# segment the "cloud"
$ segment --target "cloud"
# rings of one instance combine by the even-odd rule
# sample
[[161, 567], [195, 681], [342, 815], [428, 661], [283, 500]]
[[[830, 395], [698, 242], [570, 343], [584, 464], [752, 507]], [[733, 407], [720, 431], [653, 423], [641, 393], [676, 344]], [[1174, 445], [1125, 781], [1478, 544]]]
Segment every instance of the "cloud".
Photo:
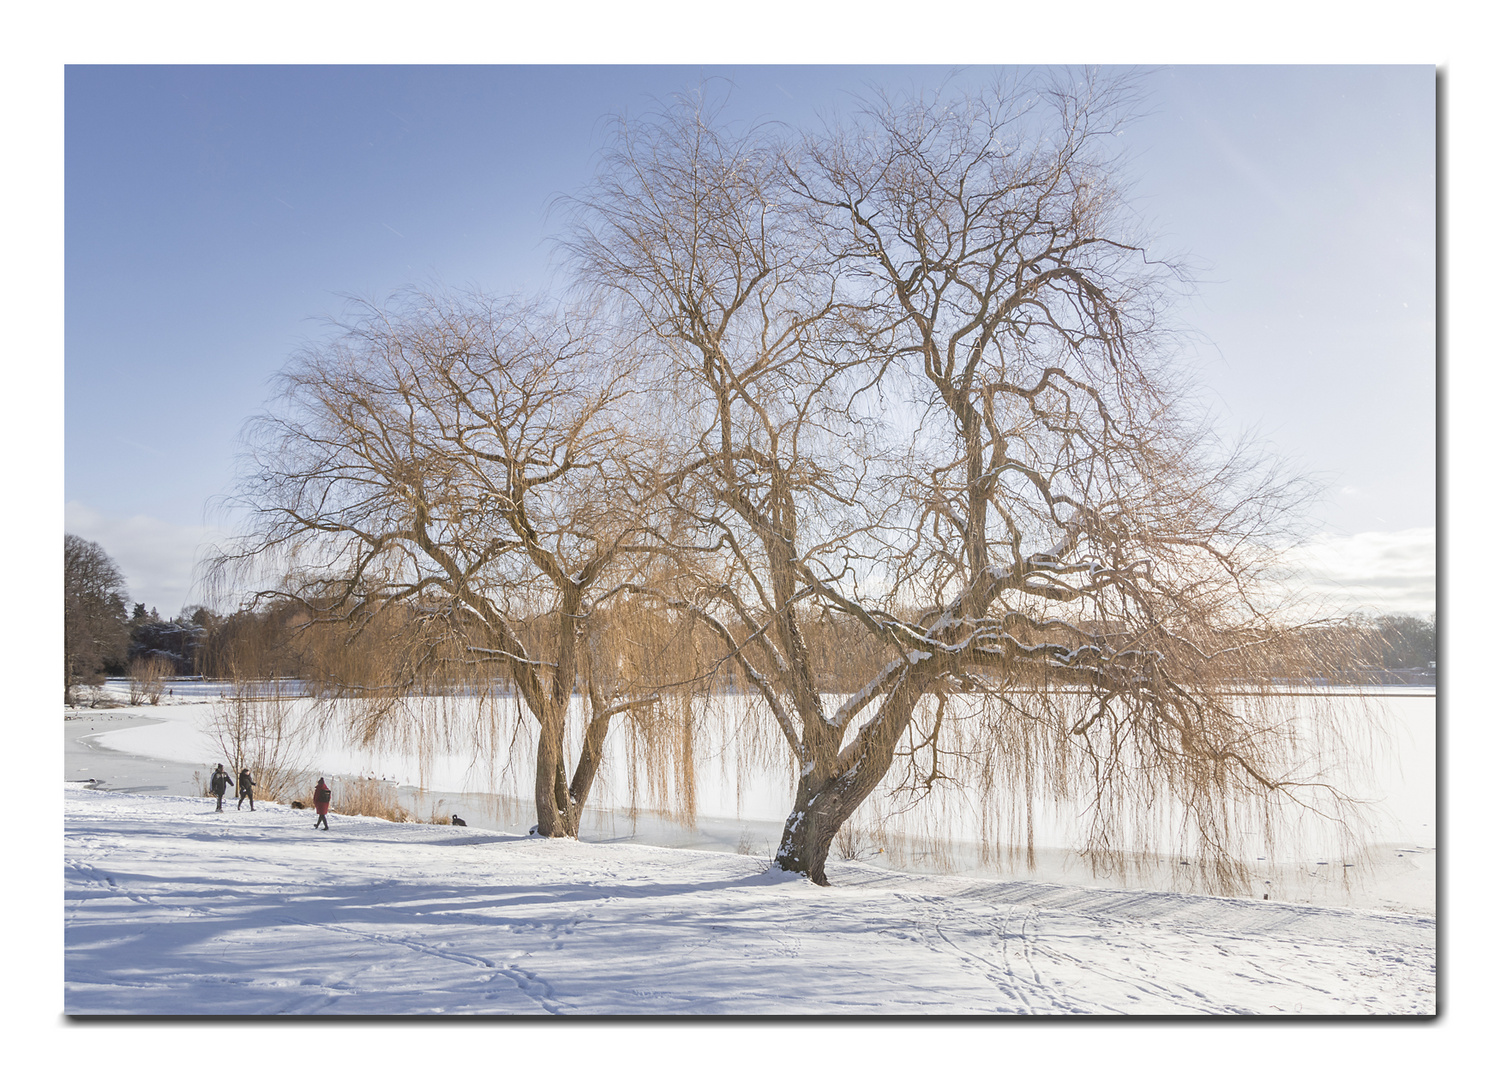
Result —
[[198, 557], [207, 545], [221, 538], [218, 531], [205, 526], [181, 526], [139, 514], [128, 518], [110, 518], [79, 501], [65, 502], [65, 531], [100, 544], [119, 566], [126, 579], [131, 601], [155, 608], [165, 617], [174, 616], [186, 606], [202, 602], [195, 575]]
[[1336, 609], [1389, 614], [1404, 613], [1427, 615], [1436, 611], [1436, 528], [1427, 527], [1390, 532], [1371, 532], [1342, 537], [1321, 535], [1287, 553], [1287, 559], [1307, 593]]

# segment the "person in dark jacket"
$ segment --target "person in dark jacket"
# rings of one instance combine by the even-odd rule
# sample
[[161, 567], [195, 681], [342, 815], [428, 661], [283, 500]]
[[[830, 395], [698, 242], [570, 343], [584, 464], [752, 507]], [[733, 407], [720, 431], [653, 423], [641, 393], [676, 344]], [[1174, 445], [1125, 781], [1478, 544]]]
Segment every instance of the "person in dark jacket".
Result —
[[239, 800], [237, 810], [242, 809], [245, 800], [249, 798], [251, 811], [255, 810], [253, 793], [254, 783], [248, 768], [242, 768], [238, 776], [237, 789]]
[[321, 776], [314, 791], [314, 805], [318, 818], [314, 826], [315, 830], [320, 823], [325, 831], [328, 831], [327, 814], [329, 810], [331, 801], [331, 793], [330, 789]]
[[231, 782], [231, 778], [224, 768], [223, 763], [218, 763], [209, 781], [210, 792], [217, 798], [216, 812], [223, 812], [223, 800]]

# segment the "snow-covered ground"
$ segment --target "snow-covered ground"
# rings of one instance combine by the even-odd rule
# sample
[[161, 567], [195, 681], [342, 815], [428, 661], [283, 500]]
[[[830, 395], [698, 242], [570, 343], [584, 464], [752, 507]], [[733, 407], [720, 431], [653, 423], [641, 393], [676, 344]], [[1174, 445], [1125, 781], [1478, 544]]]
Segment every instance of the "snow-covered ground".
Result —
[[89, 790], [68, 784], [65, 824], [66, 1009], [71, 1013], [188, 1014], [760, 1014], [1421, 1015], [1436, 1009], [1436, 930], [1433, 918], [1279, 903], [910, 875], [843, 862], [832, 869], [833, 889], [770, 870], [757, 857], [630, 844], [538, 840], [487, 831], [334, 816], [332, 831], [313, 833], [309, 814], [273, 806], [219, 814], [202, 798]]
[[[515, 822], [494, 821], [474, 792], [449, 792], [473, 829], [334, 817], [334, 831], [313, 833], [309, 814], [262, 803], [260, 810], [215, 814], [192, 776], [215, 758], [203, 735], [208, 703], [69, 712], [65, 725], [65, 1009], [71, 1014], [659, 1014], [1432, 1015], [1437, 1005], [1434, 847], [1396, 837], [1432, 837], [1431, 698], [1414, 707], [1417, 750], [1398, 744], [1411, 779], [1354, 889], [1337, 887], [1316, 863], [1284, 872], [1273, 899], [1188, 896], [1159, 889], [1106, 887], [1063, 859], [1045, 857], [1026, 875], [912, 874], [864, 861], [831, 861], [832, 890], [766, 870], [768, 841], [781, 824], [773, 816], [718, 818], [693, 830], [622, 830], [605, 814], [589, 843], [525, 839]], [[374, 761], [326, 741], [314, 749], [320, 770], [385, 773], [411, 767], [390, 757]], [[428, 776], [464, 787], [463, 762], [427, 761]], [[726, 843], [738, 828], [744, 855]]]

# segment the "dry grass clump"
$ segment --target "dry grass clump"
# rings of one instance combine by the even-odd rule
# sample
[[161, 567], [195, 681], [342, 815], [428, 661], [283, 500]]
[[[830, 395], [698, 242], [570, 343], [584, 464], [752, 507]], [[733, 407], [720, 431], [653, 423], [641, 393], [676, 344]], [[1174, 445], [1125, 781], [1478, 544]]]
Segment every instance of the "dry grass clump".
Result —
[[852, 818], [843, 825], [835, 836], [834, 847], [837, 855], [847, 861], [858, 861], [885, 854], [886, 834], [882, 827], [864, 828], [856, 827]]
[[306, 787], [308, 780], [308, 771], [292, 766], [285, 766], [269, 760], [251, 760], [249, 767], [254, 785], [254, 796], [256, 800], [271, 803], [288, 804], [295, 795]]
[[[400, 802], [395, 782], [373, 777], [350, 777], [332, 776], [327, 780], [332, 794], [331, 810], [339, 815], [376, 817], [395, 822], [407, 822], [413, 820], [411, 812]], [[315, 802], [310, 787], [300, 801], [311, 807]]]
[[440, 798], [435, 803], [431, 804], [425, 817], [419, 813], [414, 817], [416, 821], [427, 824], [451, 826], [453, 823], [454, 809], [446, 804], [446, 800]]

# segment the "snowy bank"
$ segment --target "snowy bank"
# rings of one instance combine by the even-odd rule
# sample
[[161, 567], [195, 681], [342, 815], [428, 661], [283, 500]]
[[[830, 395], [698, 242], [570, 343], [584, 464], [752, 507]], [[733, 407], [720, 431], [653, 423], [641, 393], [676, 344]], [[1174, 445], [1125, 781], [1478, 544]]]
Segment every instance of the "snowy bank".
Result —
[[821, 889], [748, 856], [627, 844], [539, 840], [489, 831], [333, 816], [333, 831], [313, 833], [310, 814], [272, 806], [217, 814], [205, 799], [88, 790], [75, 783], [65, 793], [65, 1008], [70, 1014], [1130, 1014], [1432, 1014], [1436, 995], [1436, 925], [1432, 918], [1256, 901], [912, 875], [847, 863], [829, 869], [837, 888]]

